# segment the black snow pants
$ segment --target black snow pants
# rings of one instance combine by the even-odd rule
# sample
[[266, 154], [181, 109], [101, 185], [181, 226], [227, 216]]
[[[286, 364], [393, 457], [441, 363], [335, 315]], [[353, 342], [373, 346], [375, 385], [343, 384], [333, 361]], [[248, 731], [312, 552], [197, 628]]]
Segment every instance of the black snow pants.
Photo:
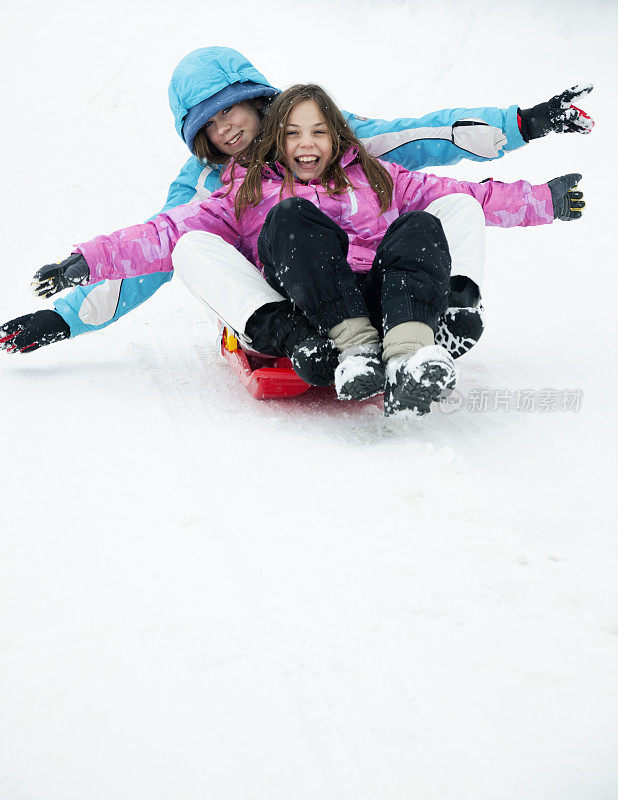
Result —
[[382, 334], [402, 322], [419, 321], [429, 325], [435, 331], [439, 315], [446, 310], [449, 298], [451, 261], [447, 242], [439, 219], [424, 211], [408, 212], [392, 222], [379, 246], [372, 267], [367, 274], [354, 273], [347, 262], [348, 237], [345, 231], [305, 198], [288, 198], [276, 205], [268, 214], [258, 239], [258, 252], [267, 282], [304, 312], [310, 323], [323, 333], [348, 318], [366, 316]]

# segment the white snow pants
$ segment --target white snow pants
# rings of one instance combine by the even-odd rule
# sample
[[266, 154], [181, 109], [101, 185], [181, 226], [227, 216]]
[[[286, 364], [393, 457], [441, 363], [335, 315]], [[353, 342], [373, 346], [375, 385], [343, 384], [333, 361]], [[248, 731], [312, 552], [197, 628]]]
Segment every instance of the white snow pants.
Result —
[[484, 272], [485, 250], [485, 217], [480, 203], [472, 196], [465, 194], [449, 194], [434, 201], [424, 210], [440, 219], [448, 244], [452, 262], [451, 276], [465, 276], [474, 281], [482, 292]]
[[[286, 299], [268, 285], [260, 272], [238, 251], [218, 236], [205, 231], [191, 231], [181, 237], [173, 250], [172, 261], [175, 270], [192, 294], [229, 328], [238, 334], [244, 346], [251, 346], [242, 334], [251, 315], [263, 305]], [[451, 276], [468, 276], [482, 289], [485, 248], [485, 218], [479, 202], [468, 194], [451, 194], [433, 201], [425, 210], [440, 219], [448, 243], [452, 261]]]

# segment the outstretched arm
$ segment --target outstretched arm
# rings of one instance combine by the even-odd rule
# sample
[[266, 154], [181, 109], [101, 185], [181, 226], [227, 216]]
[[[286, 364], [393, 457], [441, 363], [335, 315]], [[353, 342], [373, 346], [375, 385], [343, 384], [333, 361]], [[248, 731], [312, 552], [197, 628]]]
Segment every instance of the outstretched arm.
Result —
[[[235, 215], [226, 207], [225, 198], [213, 198], [209, 202], [189, 204], [160, 215], [152, 221], [115, 232], [109, 236], [100, 236], [79, 246], [76, 252], [59, 264], [46, 265], [35, 274], [33, 288], [38, 296], [46, 297], [68, 286], [75, 286], [73, 293], [82, 293], [81, 306], [89, 310], [88, 292], [92, 284], [107, 291], [127, 284], [127, 279], [140, 282], [149, 276], [161, 284], [171, 276], [171, 253], [180, 236], [191, 230], [209, 230], [233, 245], [239, 245], [239, 236], [235, 226]], [[59, 299], [55, 311], [47, 310], [24, 315], [0, 326], [0, 348], [13, 352], [30, 352], [41, 346], [67, 338], [73, 333], [65, 315], [59, 313], [66, 299]], [[95, 306], [90, 312], [91, 316], [97, 311]], [[77, 325], [81, 322], [80, 312]]]
[[501, 157], [504, 149], [513, 149], [524, 145], [517, 123], [517, 105], [507, 109], [489, 108], [461, 108], [440, 110], [419, 118], [402, 118], [393, 120], [367, 119], [346, 113], [347, 122], [371, 155], [403, 166], [412, 171], [430, 166], [454, 164], [464, 158], [480, 161]]
[[[173, 272], [157, 272], [137, 277], [101, 281], [78, 286], [54, 301], [55, 310], [69, 330], [71, 337], [99, 330], [116, 321], [148, 299], [165, 283], [171, 279]], [[183, 166], [179, 174], [170, 186], [166, 202], [160, 214], [185, 203], [207, 198], [220, 187], [220, 172], [218, 167], [205, 166], [193, 156]], [[33, 288], [38, 296], [50, 296], [77, 283], [71, 280], [65, 286], [59, 282], [47, 284], [49, 291], [44, 294], [38, 290], [41, 277], [37, 272], [33, 282]], [[49, 265], [52, 269], [60, 265]]]
[[398, 167], [390, 167], [395, 186], [394, 202], [400, 213], [415, 210], [424, 210], [432, 201], [449, 194], [463, 193], [475, 197], [482, 207], [487, 225], [503, 227], [522, 227], [552, 223], [554, 219], [566, 220], [579, 218], [584, 207], [583, 194], [575, 189], [582, 175], [572, 174], [554, 179], [545, 184], [533, 185], [525, 181], [506, 183], [490, 180], [479, 183], [460, 181], [424, 173], [411, 173]]
[[419, 118], [403, 118], [391, 120], [369, 119], [344, 112], [349, 124], [371, 154], [415, 171], [430, 166], [454, 164], [465, 158], [479, 162], [501, 157], [506, 152], [519, 148], [531, 139], [546, 135], [551, 132], [589, 132], [594, 123], [587, 114], [574, 106], [571, 101], [583, 98], [593, 89], [589, 86], [568, 90], [546, 102], [522, 111], [516, 104], [504, 109], [493, 107], [445, 109], [431, 113]]
[[130, 277], [160, 272], [168, 272], [173, 269], [171, 255], [176, 242], [186, 232], [196, 230], [206, 230], [219, 236], [233, 246], [241, 246], [239, 227], [233, 208], [233, 197], [229, 193], [213, 197], [201, 203], [190, 203], [160, 214], [152, 221], [120, 230], [108, 236], [99, 236], [78, 246], [76, 250], [85, 258], [89, 268], [89, 282]]

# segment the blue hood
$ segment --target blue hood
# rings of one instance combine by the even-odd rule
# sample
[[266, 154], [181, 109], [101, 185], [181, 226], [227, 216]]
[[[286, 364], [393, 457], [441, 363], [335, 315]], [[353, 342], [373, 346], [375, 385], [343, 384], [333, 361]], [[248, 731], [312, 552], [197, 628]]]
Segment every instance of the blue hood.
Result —
[[189, 109], [216, 94], [229, 85], [236, 83], [251, 82], [273, 88], [264, 75], [257, 70], [243, 55], [234, 49], [223, 47], [211, 47], [196, 49], [183, 58], [173, 72], [168, 91], [170, 107], [174, 116], [175, 128], [184, 141], [182, 130], [184, 121]]

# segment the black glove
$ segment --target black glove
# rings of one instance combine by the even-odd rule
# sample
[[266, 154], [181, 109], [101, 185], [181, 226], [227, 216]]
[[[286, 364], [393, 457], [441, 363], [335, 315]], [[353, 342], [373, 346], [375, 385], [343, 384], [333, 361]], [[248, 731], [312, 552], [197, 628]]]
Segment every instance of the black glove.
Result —
[[57, 312], [50, 310], [42, 310], [32, 314], [28, 314], [9, 321], [0, 327], [0, 348], [12, 352], [29, 352], [37, 349], [42, 346], [71, 337], [69, 326]]
[[582, 177], [582, 174], [569, 174], [548, 181], [548, 186], [550, 190], [552, 199], [554, 214], [554, 219], [558, 219], [568, 221], [581, 218], [582, 214], [582, 210], [585, 206], [583, 199], [583, 193], [580, 191], [574, 191]]
[[74, 286], [87, 284], [90, 277], [90, 271], [87, 263], [82, 254], [74, 254], [60, 263], [45, 265], [34, 274], [31, 286], [32, 290], [36, 296], [47, 298], [58, 292]]
[[527, 141], [545, 136], [552, 131], [559, 133], [577, 132], [587, 134], [592, 130], [594, 122], [586, 113], [572, 104], [572, 100], [578, 100], [588, 95], [593, 89], [592, 84], [572, 87], [553, 97], [548, 101], [537, 105], [529, 109], [519, 109], [522, 137]]

